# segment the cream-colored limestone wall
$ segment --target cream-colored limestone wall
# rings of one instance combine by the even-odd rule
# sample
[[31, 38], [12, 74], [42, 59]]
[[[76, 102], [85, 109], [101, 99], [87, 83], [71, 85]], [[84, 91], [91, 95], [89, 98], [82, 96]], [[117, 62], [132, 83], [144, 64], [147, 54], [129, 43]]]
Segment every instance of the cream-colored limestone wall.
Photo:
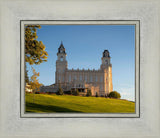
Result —
[[112, 76], [112, 66], [109, 66], [109, 74], [108, 72], [109, 76], [109, 83], [108, 84], [109, 88], [109, 92], [113, 91]]
[[[99, 92], [100, 95], [104, 95], [105, 89], [104, 87], [107, 87], [105, 86], [104, 85], [104, 72], [101, 70], [78, 70], [80, 69], [75, 70], [71, 69], [73, 70], [66, 70], [65, 77], [65, 82], [70, 83], [74, 83], [77, 87], [77, 85], [81, 85], [84, 86], [84, 84], [90, 84], [95, 87], [93, 91], [94, 93], [94, 91]], [[97, 87], [99, 88], [96, 88]]]

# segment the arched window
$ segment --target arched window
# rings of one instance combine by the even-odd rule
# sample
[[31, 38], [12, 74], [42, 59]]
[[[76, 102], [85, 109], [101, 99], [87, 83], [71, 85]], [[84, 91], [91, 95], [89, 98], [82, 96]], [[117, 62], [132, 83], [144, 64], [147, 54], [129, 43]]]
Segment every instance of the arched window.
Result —
[[105, 60], [105, 64], [108, 64], [108, 60]]
[[60, 60], [61, 61], [63, 61], [63, 57], [61, 55]]
[[60, 50], [60, 53], [64, 52], [63, 51], [62, 47]]

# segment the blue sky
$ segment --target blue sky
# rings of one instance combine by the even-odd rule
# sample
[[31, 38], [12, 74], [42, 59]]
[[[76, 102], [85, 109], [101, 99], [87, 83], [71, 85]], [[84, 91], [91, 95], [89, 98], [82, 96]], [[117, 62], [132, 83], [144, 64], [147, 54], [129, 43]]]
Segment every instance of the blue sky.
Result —
[[[37, 72], [40, 72], [39, 82], [45, 85], [49, 85], [55, 82], [56, 61], [58, 48], [62, 40], [67, 54], [68, 68], [71, 69], [71, 68], [78, 69], [76, 68], [83, 69], [81, 68], [88, 69], [100, 69], [102, 53], [105, 49], [109, 50], [111, 58], [112, 68], [113, 89], [121, 93], [121, 98], [123, 99], [134, 100], [134, 96], [135, 87], [134, 89], [135, 77], [135, 35], [135, 25], [41, 25], [41, 29], [37, 29], [38, 40], [42, 41], [46, 47], [46, 51], [47, 51], [49, 55], [48, 57], [48, 61], [43, 63], [39, 65], [33, 65]], [[27, 63], [27, 68], [29, 71], [29, 76], [33, 75], [32, 74], [31, 67]]]

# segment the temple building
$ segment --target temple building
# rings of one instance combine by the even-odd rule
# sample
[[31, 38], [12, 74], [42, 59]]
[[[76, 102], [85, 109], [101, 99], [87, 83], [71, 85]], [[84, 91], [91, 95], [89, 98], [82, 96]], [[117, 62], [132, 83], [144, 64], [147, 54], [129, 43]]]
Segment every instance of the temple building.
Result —
[[78, 89], [80, 93], [85, 95], [86, 94], [88, 89], [90, 89], [92, 93], [93, 97], [97, 92], [100, 96], [104, 96], [108, 94], [113, 90], [112, 79], [112, 65], [110, 61], [111, 58], [108, 50], [104, 50], [104, 51], [102, 54], [100, 69], [96, 70], [95, 69], [91, 70], [87, 70], [81, 69], [83, 70], [77, 69], [68, 69], [68, 64], [66, 59], [67, 53], [66, 55], [66, 51], [63, 45], [63, 43], [62, 42], [58, 49], [57, 56], [56, 65], [55, 80], [55, 84], [50, 86], [42, 86], [40, 90], [44, 92], [56, 92], [60, 86], [61, 88], [62, 86], [63, 91], [70, 91], [74, 89]]

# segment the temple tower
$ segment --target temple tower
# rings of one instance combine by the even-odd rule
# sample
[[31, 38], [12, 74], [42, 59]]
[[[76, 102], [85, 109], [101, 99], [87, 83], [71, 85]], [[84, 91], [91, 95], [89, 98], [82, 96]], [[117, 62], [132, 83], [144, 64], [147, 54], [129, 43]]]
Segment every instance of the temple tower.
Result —
[[61, 42], [60, 46], [59, 46], [57, 54], [56, 67], [56, 75], [55, 82], [58, 83], [65, 83], [65, 71], [67, 70], [68, 66], [68, 64], [66, 59], [67, 53], [66, 55], [65, 49], [62, 42]]
[[101, 60], [102, 60], [101, 69], [104, 73], [103, 77], [104, 81], [104, 87], [103, 85], [104, 92], [106, 95], [110, 93], [109, 92], [113, 91], [112, 78], [112, 65], [110, 59], [111, 59], [110, 54], [108, 50], [104, 50], [104, 52], [103, 52]]

